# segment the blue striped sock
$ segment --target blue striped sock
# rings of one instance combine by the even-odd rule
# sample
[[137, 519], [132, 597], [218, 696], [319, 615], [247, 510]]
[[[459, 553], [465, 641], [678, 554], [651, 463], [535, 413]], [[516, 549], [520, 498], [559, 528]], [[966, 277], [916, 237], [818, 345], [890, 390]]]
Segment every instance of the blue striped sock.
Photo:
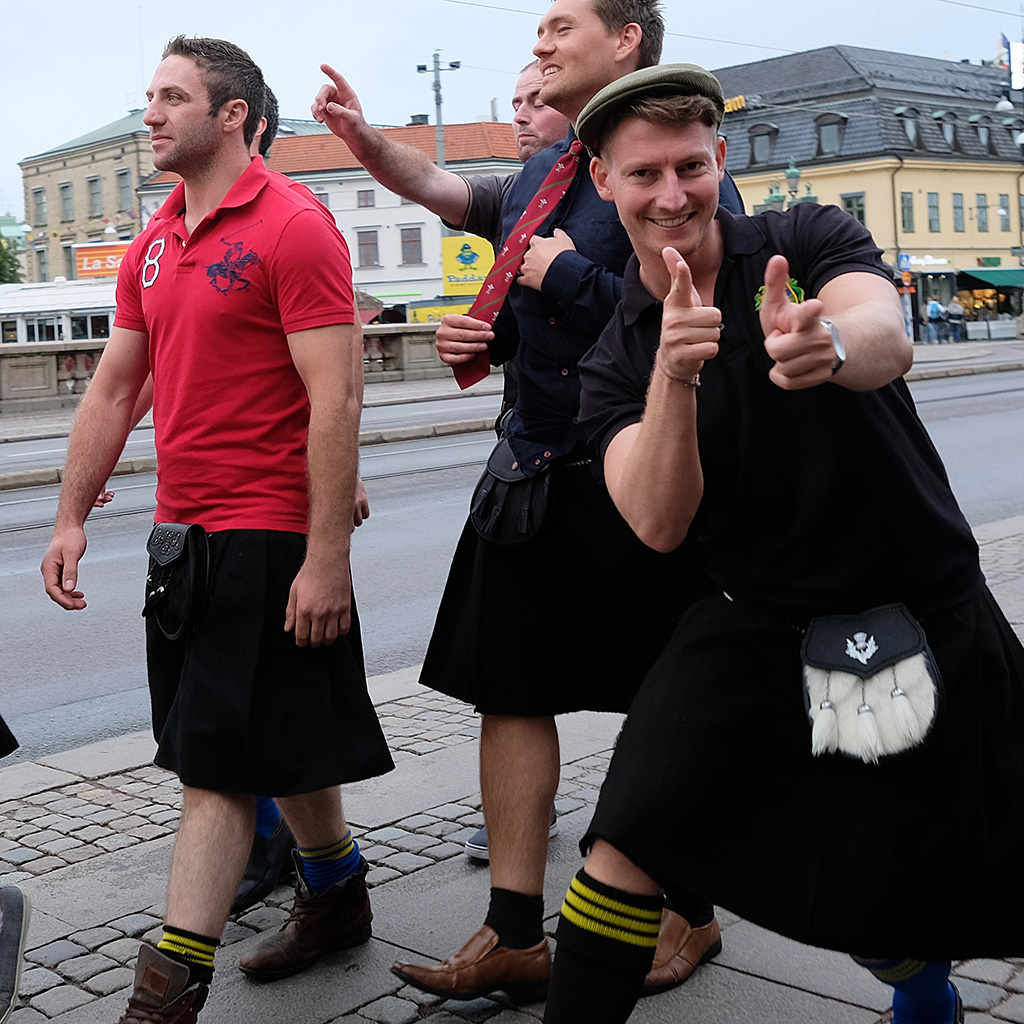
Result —
[[893, 1024], [951, 1024], [955, 1007], [955, 996], [948, 980], [951, 968], [951, 961], [930, 961], [911, 959], [899, 959], [866, 961], [855, 958], [881, 981], [894, 989], [893, 1002]]
[[359, 866], [361, 860], [358, 846], [349, 829], [341, 840], [328, 846], [317, 848], [297, 848], [302, 860], [302, 873], [308, 887], [313, 894], [321, 893], [355, 872]]
[[257, 814], [255, 831], [265, 838], [269, 838], [273, 834], [282, 815], [276, 803], [271, 797], [257, 796]]

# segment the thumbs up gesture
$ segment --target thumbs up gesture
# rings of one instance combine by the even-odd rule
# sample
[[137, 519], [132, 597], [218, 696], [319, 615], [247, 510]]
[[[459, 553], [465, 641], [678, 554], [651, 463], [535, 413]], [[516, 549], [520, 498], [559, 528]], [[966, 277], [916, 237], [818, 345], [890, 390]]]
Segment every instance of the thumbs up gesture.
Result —
[[690, 268], [678, 251], [671, 247], [667, 247], [661, 251], [671, 280], [670, 289], [663, 303], [661, 338], [656, 364], [663, 374], [681, 383], [690, 383], [706, 361], [717, 356], [722, 314], [716, 307], [703, 305], [699, 294], [693, 285]]
[[765, 338], [765, 349], [775, 363], [768, 378], [784, 390], [796, 390], [812, 387], [831, 379], [835, 352], [829, 332], [821, 321], [825, 309], [819, 300], [811, 299], [798, 303], [790, 301], [788, 294], [789, 266], [785, 257], [778, 255], [772, 257], [765, 269], [765, 288], [760, 310], [760, 319]]

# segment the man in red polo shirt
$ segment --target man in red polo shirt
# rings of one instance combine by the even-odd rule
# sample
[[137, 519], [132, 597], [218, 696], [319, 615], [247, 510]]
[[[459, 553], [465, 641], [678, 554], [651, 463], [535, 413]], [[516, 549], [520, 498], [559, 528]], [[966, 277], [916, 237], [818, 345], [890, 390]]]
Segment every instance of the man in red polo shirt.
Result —
[[[327, 951], [355, 945], [369, 938], [371, 914], [364, 881], [366, 867], [342, 815], [339, 784], [381, 774], [393, 767], [366, 688], [348, 564], [357, 463], [360, 353], [354, 344], [351, 268], [344, 240], [310, 198], [248, 153], [265, 105], [262, 73], [243, 50], [222, 40], [176, 38], [169, 43], [150, 87], [147, 115], [157, 168], [181, 173], [183, 180], [129, 250], [119, 272], [115, 327], [72, 432], [55, 532], [41, 566], [48, 595], [65, 610], [85, 608], [77, 570], [86, 545], [83, 523], [126, 438], [139, 391], [151, 370], [158, 461], [157, 524], [200, 524], [210, 553], [206, 613], [180, 638], [147, 618], [147, 655], [158, 763], [180, 775], [185, 803], [171, 870], [164, 935], [156, 949], [143, 945], [126, 1019], [192, 1024], [206, 999], [216, 946], [251, 846], [257, 793], [275, 796], [299, 843], [296, 913], [243, 959], [245, 973], [265, 980], [297, 972]], [[147, 597], [160, 601], [159, 588], [151, 584]]]

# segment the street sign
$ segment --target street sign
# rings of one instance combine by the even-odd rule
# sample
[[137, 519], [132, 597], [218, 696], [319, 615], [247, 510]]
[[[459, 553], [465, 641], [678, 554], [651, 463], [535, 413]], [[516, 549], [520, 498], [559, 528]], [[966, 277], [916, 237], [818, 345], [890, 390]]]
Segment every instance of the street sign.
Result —
[[[901, 271], [910, 271], [911, 267], [910, 257], [909, 254], [902, 253], [898, 255], [898, 269]], [[1021, 254], [1024, 254], [1023, 250]]]

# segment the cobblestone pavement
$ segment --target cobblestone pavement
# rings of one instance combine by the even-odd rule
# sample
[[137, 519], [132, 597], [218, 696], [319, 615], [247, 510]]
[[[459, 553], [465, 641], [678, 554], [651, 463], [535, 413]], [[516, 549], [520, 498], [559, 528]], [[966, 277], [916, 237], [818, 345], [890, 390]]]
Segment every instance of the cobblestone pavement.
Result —
[[[11, 1024], [113, 1024], [122, 1010], [140, 940], [156, 941], [160, 933], [164, 863], [180, 809], [180, 786], [174, 777], [147, 762], [136, 746], [126, 766], [76, 775], [77, 752], [36, 764], [0, 768], [0, 884], [23, 883], [36, 905], [27, 947], [20, 1002]], [[531, 1024], [543, 1014], [541, 1005], [514, 1008], [499, 996], [468, 1002], [447, 1002], [402, 985], [385, 970], [395, 956], [435, 947], [410, 937], [401, 914], [441, 917], [461, 900], [453, 933], [466, 936], [479, 918], [487, 873], [469, 866], [462, 854], [464, 841], [483, 824], [479, 796], [450, 783], [473, 785], [479, 720], [466, 705], [413, 685], [376, 705], [398, 767], [392, 776], [363, 785], [375, 795], [388, 778], [402, 776], [394, 789], [349, 815], [369, 869], [379, 921], [387, 923], [379, 954], [356, 950], [324, 970], [358, 971], [360, 962], [373, 961], [352, 1004], [339, 1014], [307, 1008], [298, 994], [318, 990], [314, 972], [296, 979], [292, 997], [302, 1009], [272, 1012], [267, 1019], [319, 1024], [407, 1024], [428, 1018], [432, 1024], [491, 1021], [495, 1024]], [[640, 1022], [695, 1021], [822, 1021], [837, 1024], [887, 1024], [887, 994], [844, 957], [788, 942], [722, 911], [726, 951], [679, 991], [642, 1002], [633, 1019]], [[573, 716], [561, 726], [564, 764], [556, 804], [566, 834], [556, 842], [550, 874], [560, 873], [545, 892], [549, 913], [554, 913], [566, 880], [579, 863], [572, 836], [582, 832], [606, 772], [618, 720], [614, 715], [580, 742]], [[1024, 1023], [1024, 960], [1020, 959], [962, 961], [953, 968], [968, 1011], [966, 1024]], [[282, 924], [292, 891], [282, 885], [264, 902], [228, 921], [215, 990], [234, 984], [232, 1022], [254, 1019], [244, 1000], [268, 1000], [272, 988], [255, 991], [232, 970], [232, 947]], [[1024, 575], [1024, 519], [987, 527], [980, 537], [983, 565], [992, 587], [1013, 601]], [[113, 892], [134, 886], [132, 897], [106, 913]], [[219, 1005], [213, 999], [202, 1020], [216, 1024]], [[335, 975], [322, 975], [318, 992], [335, 986]], [[137, 882], [138, 860], [148, 864], [144, 885]], [[62, 909], [79, 892], [85, 907]], [[58, 889], [62, 898], [46, 903], [47, 886]], [[23, 794], [4, 800], [1, 794], [17, 789]], [[416, 784], [424, 798], [408, 798]], [[1018, 602], [1013, 622], [1024, 622]], [[460, 793], [437, 802], [439, 792]]]

